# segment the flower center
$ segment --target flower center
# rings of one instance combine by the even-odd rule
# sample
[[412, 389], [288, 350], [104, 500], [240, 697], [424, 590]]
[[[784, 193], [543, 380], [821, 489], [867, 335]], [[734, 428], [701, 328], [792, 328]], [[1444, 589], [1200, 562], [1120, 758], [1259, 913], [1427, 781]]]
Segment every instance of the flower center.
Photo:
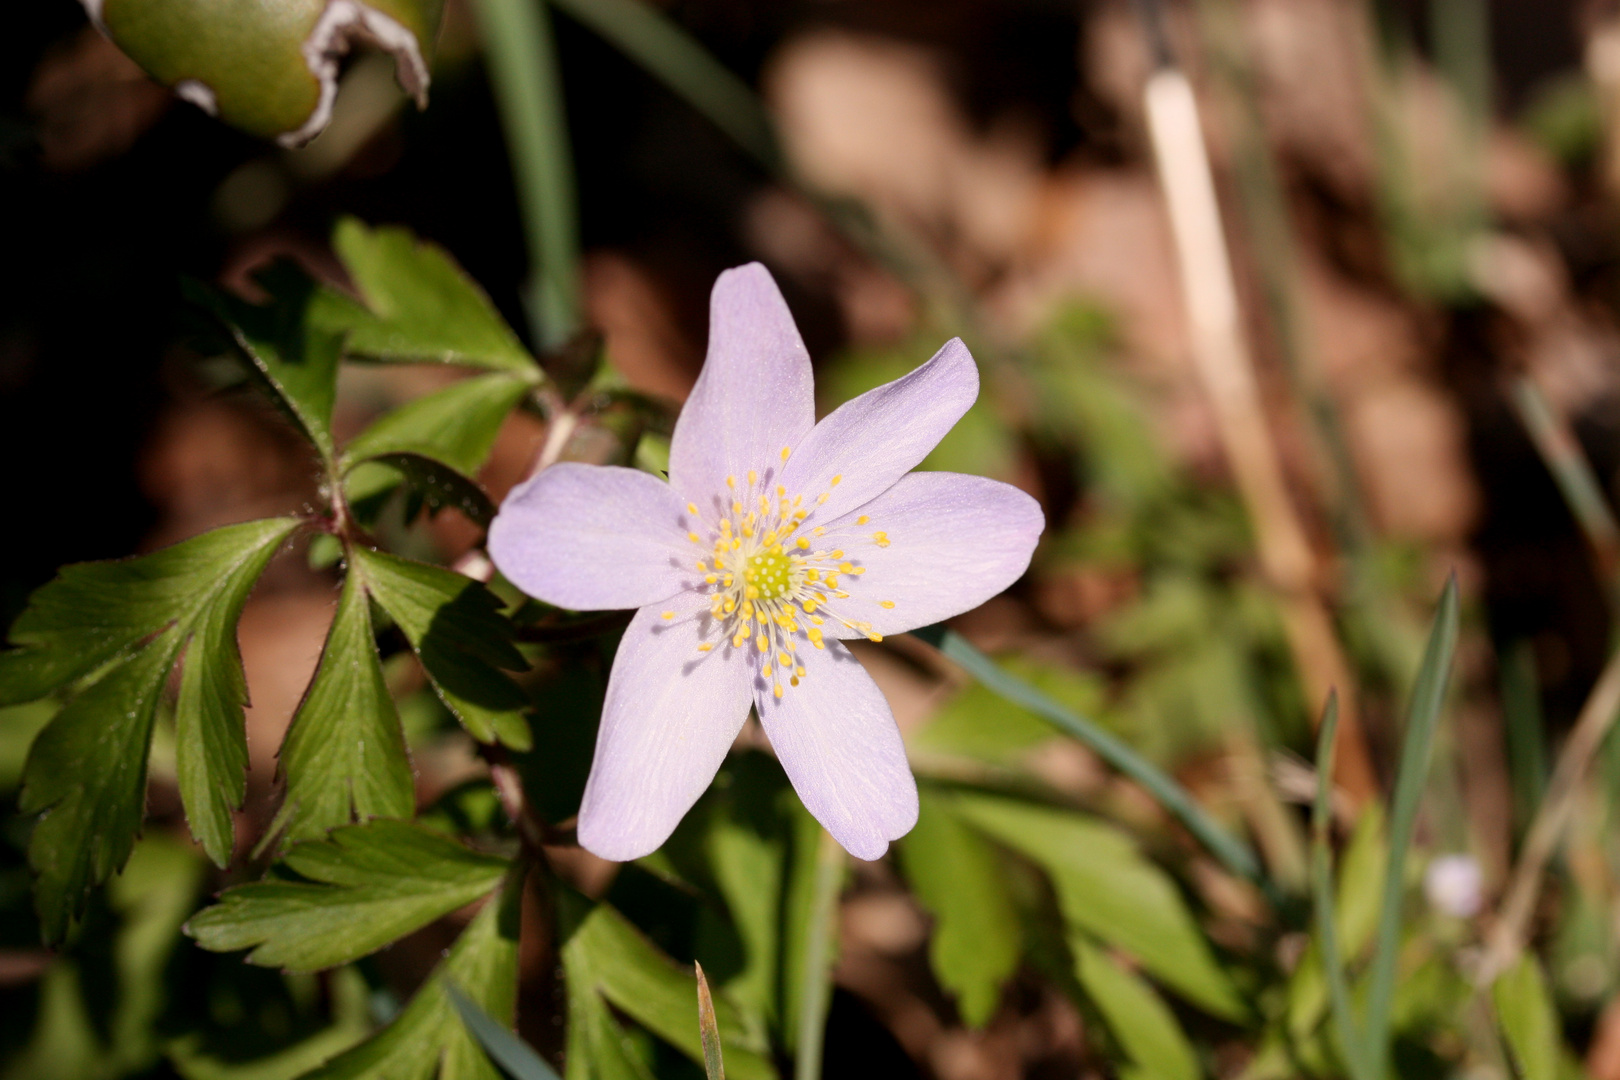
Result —
[[751, 555], [745, 562], [744, 579], [747, 586], [752, 586], [758, 598], [767, 601], [780, 599], [792, 592], [793, 561], [779, 545]]
[[[703, 576], [696, 592], [707, 599], [708, 612], [693, 612], [702, 619], [700, 653], [719, 646], [759, 653], [759, 672], [777, 698], [807, 675], [795, 655], [802, 642], [822, 650], [827, 619], [876, 641], [882, 640], [869, 621], [853, 621], [837, 613], [842, 601], [851, 600], [850, 587], [859, 587], [866, 569], [857, 553], [861, 546], [889, 547], [887, 533], [869, 530], [870, 518], [864, 515], [831, 529], [815, 522], [816, 510], [830, 498], [830, 489], [809, 502], [774, 481], [775, 470], [749, 471], [745, 478], [726, 477], [726, 490], [715, 495], [706, 511], [688, 503], [688, 538], [703, 554], [694, 565]], [[662, 612], [663, 620], [674, 620], [677, 611]], [[836, 487], [843, 477], [834, 475], [828, 488]], [[786, 463], [791, 450], [783, 448], [780, 459]], [[880, 599], [879, 606], [892, 609], [894, 603]]]

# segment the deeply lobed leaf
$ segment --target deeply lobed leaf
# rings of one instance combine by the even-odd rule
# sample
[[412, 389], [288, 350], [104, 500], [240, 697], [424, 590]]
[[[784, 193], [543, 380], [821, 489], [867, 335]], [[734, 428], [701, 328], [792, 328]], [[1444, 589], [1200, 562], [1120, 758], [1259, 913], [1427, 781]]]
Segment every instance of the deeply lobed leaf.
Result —
[[499, 742], [515, 749], [529, 749], [532, 740], [523, 712], [528, 699], [499, 669], [518, 671], [528, 666], [512, 644], [512, 626], [500, 613], [501, 601], [482, 584], [461, 574], [357, 546], [351, 553], [351, 572], [361, 576], [372, 598], [393, 617], [417, 653], [439, 697], [475, 737], [486, 743]]
[[254, 964], [311, 972], [356, 960], [495, 890], [510, 867], [508, 860], [476, 852], [441, 834], [407, 822], [378, 819], [333, 830], [329, 838], [292, 845], [284, 857], [284, 865], [307, 881], [269, 880], [229, 889], [217, 904], [195, 915], [186, 930], [203, 947], [217, 952], [251, 948], [247, 959]]
[[230, 807], [240, 802], [246, 753], [241, 721], [245, 692], [235, 641], [235, 624], [246, 597], [267, 562], [298, 523], [292, 519], [271, 519], [222, 528], [138, 559], [70, 566], [35, 594], [10, 634], [18, 650], [0, 655], [0, 691], [10, 700], [29, 700], [103, 668], [101, 675], [55, 716], [34, 741], [24, 771], [20, 809], [44, 815], [30, 839], [30, 862], [37, 874], [36, 899], [46, 940], [60, 940], [93, 886], [106, 880], [127, 859], [142, 816], [147, 758], [159, 697], [182, 649], [186, 652], [177, 717], [182, 795], [195, 832], [217, 862], [228, 858], [231, 845]]
[[333, 238], [335, 249], [365, 300], [367, 311], [350, 313], [348, 349], [355, 354], [380, 360], [410, 360], [440, 362], [515, 372], [537, 382], [540, 370], [481, 289], [438, 246], [417, 240], [408, 230], [393, 227], [371, 228], [350, 217], [339, 222]]
[[272, 829], [292, 841], [321, 837], [329, 829], [369, 817], [408, 818], [414, 813], [414, 785], [398, 714], [385, 682], [375, 643], [370, 611], [362, 575], [347, 575], [315, 675], [293, 718], [279, 754], [286, 782], [285, 799]]

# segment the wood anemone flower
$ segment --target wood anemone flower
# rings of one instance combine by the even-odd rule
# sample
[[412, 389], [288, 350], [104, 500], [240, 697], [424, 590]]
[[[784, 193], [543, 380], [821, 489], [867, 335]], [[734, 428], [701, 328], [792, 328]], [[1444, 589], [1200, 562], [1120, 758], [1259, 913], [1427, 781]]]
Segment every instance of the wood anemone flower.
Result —
[[656, 850], [710, 783], [753, 705], [779, 759], [806, 807], [851, 854], [873, 861], [917, 821], [917, 791], [892, 713], [880, 690], [840, 639], [881, 637], [931, 624], [979, 605], [1014, 582], [1025, 571], [1045, 522], [1036, 501], [1010, 485], [970, 475], [912, 471], [976, 400], [979, 376], [966, 346], [954, 339], [912, 373], [853, 399], [816, 424], [810, 359], [782, 296], [765, 268], [752, 264], [722, 273], [713, 290], [707, 360], [673, 432], [668, 483], [635, 469], [575, 464], [550, 466], [510, 493], [490, 528], [489, 549], [495, 563], [520, 588], [549, 603], [573, 609], [638, 608], [615, 657], [578, 826], [580, 844], [604, 858], [628, 861]]

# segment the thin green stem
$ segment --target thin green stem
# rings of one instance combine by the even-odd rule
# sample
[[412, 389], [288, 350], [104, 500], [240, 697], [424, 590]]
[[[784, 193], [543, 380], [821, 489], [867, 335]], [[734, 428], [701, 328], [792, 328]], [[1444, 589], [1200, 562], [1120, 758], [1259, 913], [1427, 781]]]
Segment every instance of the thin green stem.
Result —
[[579, 246], [575, 181], [556, 47], [546, 0], [476, 0], [491, 85], [505, 132], [530, 259], [529, 311], [541, 349], [554, 349], [573, 335], [580, 325]]
[[843, 880], [845, 864], [844, 851], [833, 837], [823, 829], [819, 832], [812, 900], [805, 928], [806, 937], [799, 1002], [798, 1029], [794, 1073], [796, 1080], [821, 1080], [825, 1030], [831, 990], [831, 954], [838, 899]]
[[1331, 1010], [1336, 1032], [1351, 1080], [1371, 1080], [1356, 1029], [1346, 974], [1337, 938], [1337, 917], [1333, 883], [1333, 860], [1329, 837], [1332, 818], [1331, 795], [1336, 732], [1338, 724], [1338, 700], [1335, 694], [1330, 696], [1319, 729], [1316, 769], [1317, 787], [1313, 808], [1311, 853], [1313, 897], [1322, 963], [1329, 989]]
[[1006, 672], [983, 653], [954, 632], [930, 628], [919, 635], [936, 644], [945, 656], [964, 668], [985, 687], [1006, 700], [1025, 707], [1097, 753], [1108, 765], [1137, 782], [1187, 829], [1227, 870], [1259, 887], [1275, 908], [1287, 908], [1287, 899], [1264, 872], [1255, 854], [1205, 813], [1184, 788], [1118, 738], [1091, 721], [1075, 713], [1033, 687]]

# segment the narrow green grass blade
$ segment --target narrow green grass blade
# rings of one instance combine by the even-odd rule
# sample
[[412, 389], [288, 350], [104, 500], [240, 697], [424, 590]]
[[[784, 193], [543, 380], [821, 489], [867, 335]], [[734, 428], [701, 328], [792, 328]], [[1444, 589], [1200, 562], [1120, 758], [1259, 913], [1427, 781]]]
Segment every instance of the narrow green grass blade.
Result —
[[696, 974], [700, 1033], [707, 1080], [724, 1080], [725, 1076], [720, 1035], [711, 992], [701, 964], [696, 963]]
[[980, 683], [1004, 699], [1027, 708], [1097, 753], [1108, 765], [1142, 785], [1167, 811], [1177, 818], [1230, 872], [1259, 886], [1274, 906], [1285, 906], [1285, 897], [1263, 870], [1253, 851], [1209, 817], [1176, 781], [1111, 733], [1063, 706], [1035, 688], [1002, 670], [995, 662], [953, 631], [926, 628], [917, 634], [937, 645], [944, 655], [967, 670]]
[[1332, 818], [1331, 793], [1339, 710], [1338, 699], [1336, 691], [1329, 697], [1320, 726], [1316, 762], [1317, 782], [1311, 825], [1311, 837], [1313, 905], [1323, 966], [1328, 984], [1332, 1017], [1351, 1080], [1369, 1080], [1363, 1057], [1363, 1046], [1357, 1035], [1346, 974], [1337, 938], [1337, 917], [1333, 878], [1333, 858], [1329, 840], [1329, 832]]
[[807, 938], [802, 972], [803, 984], [799, 997], [798, 1031], [795, 1058], [795, 1080], [821, 1080], [825, 1031], [830, 995], [833, 937], [839, 896], [845, 873], [845, 852], [823, 828], [819, 833], [816, 855], [813, 897], [804, 929]]
[[1405, 860], [1413, 838], [1419, 804], [1428, 777], [1433, 737], [1444, 704], [1458, 633], [1458, 601], [1455, 574], [1444, 588], [1412, 695], [1391, 812], [1388, 863], [1369, 981], [1363, 1029], [1363, 1054], [1371, 1080], [1382, 1080], [1388, 1070], [1390, 1017], [1400, 940]]
[[770, 119], [751, 88], [717, 60], [696, 39], [647, 0], [554, 0], [557, 6], [620, 49], [692, 105], [771, 172], [780, 170], [780, 159]]
[[1504, 651], [1499, 660], [1499, 673], [1509, 769], [1513, 796], [1513, 815], [1515, 838], [1521, 842], [1546, 792], [1548, 774], [1545, 741], [1545, 727], [1540, 704], [1540, 688], [1533, 647], [1529, 639], [1519, 639]]
[[446, 980], [445, 987], [449, 998], [465, 1025], [492, 1061], [515, 1080], [560, 1080], [556, 1072], [529, 1046], [489, 1015], [454, 983]]
[[531, 262], [529, 308], [540, 348], [554, 348], [573, 335], [580, 323], [578, 222], [575, 180], [553, 32], [545, 0], [475, 0], [490, 80], [504, 129]]

